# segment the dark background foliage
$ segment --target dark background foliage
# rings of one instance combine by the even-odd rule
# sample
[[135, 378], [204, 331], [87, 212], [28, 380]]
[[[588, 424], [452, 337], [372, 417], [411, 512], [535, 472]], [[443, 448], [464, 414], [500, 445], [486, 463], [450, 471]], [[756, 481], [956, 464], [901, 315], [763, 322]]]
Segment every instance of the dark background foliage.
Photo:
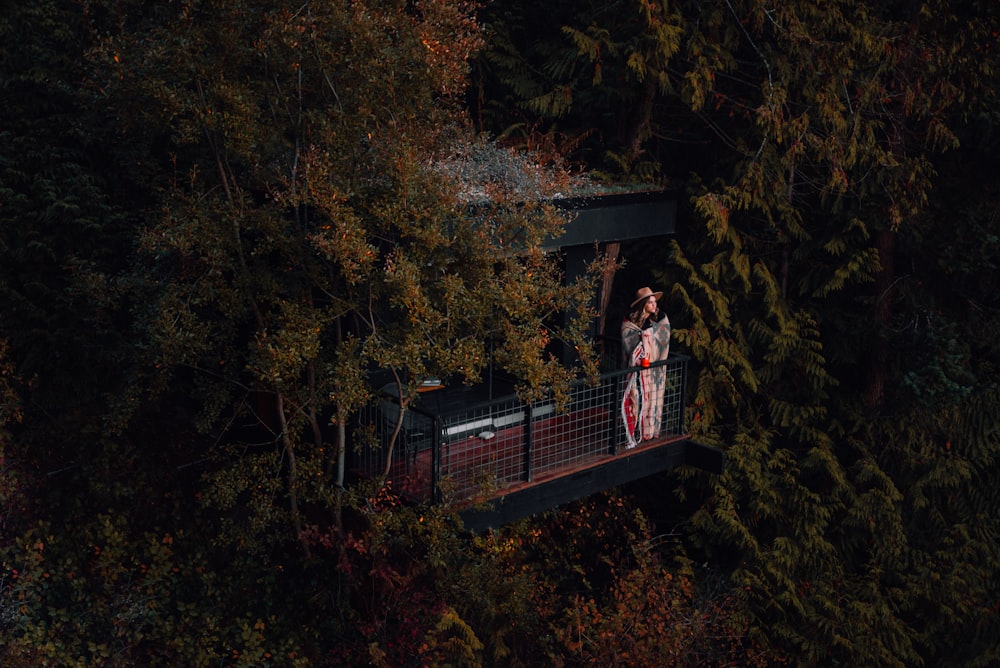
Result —
[[[336, 4], [33, 1], [12, 6], [0, 20], [0, 643], [4, 665], [755, 665], [988, 666], [1000, 661], [998, 466], [1000, 443], [1000, 230], [997, 223], [997, 6], [990, 2], [654, 2], [490, 2], [479, 8], [445, 0]], [[678, 234], [622, 245], [608, 322], [615, 322], [639, 284], [663, 289], [675, 347], [695, 359], [686, 418], [696, 439], [726, 449], [728, 468], [721, 477], [683, 469], [555, 509], [486, 535], [469, 535], [446, 507], [409, 507], [376, 485], [340, 484], [337, 427], [359, 406], [364, 369], [424, 363], [426, 373], [481, 370], [488, 315], [504, 312], [504, 360], [537, 386], [564, 383], [567, 371], [546, 362], [536, 323], [588, 294], [589, 285], [563, 286], [548, 258], [532, 253], [482, 274], [499, 241], [451, 226], [462, 184], [430, 174], [426, 164], [481, 145], [475, 130], [545, 166], [530, 187], [585, 173], [603, 186], [643, 183], [677, 194]], [[541, 207], [518, 221], [541, 236], [559, 221]], [[518, 198], [500, 178], [488, 187], [500, 203]], [[502, 206], [483, 214], [496, 231], [509, 224]], [[586, 332], [583, 321], [558, 332], [569, 342]]]

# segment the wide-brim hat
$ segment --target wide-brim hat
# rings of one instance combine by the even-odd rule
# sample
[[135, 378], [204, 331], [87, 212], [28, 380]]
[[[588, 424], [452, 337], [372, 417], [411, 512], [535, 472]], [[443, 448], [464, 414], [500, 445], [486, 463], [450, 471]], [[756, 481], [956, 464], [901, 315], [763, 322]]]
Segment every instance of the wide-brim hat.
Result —
[[648, 287], [642, 287], [636, 293], [636, 297], [630, 306], [633, 308], [640, 302], [652, 296], [659, 300], [663, 293], [661, 292], [654, 292]]

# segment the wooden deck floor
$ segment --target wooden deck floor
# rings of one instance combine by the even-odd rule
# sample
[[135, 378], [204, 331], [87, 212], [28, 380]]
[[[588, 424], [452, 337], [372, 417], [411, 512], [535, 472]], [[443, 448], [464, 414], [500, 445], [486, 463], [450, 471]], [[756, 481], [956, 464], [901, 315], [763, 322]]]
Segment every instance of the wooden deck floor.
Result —
[[697, 459], [708, 462], [713, 469], [720, 472], [724, 462], [720, 450], [706, 456], [704, 447], [692, 443], [686, 435], [664, 435], [647, 441], [634, 448], [603, 456], [577, 466], [558, 469], [531, 481], [511, 485], [490, 495], [485, 495], [460, 510], [466, 529], [477, 532], [499, 527], [514, 520], [557, 507], [568, 502], [642, 478], [686, 464], [698, 465]]
[[623, 460], [643, 454], [650, 450], [664, 446], [684, 442], [690, 437], [686, 435], [671, 434], [648, 440], [633, 448], [620, 450], [613, 454], [609, 453], [598, 455], [575, 464], [550, 469], [528, 481], [519, 481], [497, 490], [489, 496], [497, 497], [514, 494], [535, 486], [545, 484], [566, 477], [576, 477], [591, 470], [605, 465], [613, 461]]

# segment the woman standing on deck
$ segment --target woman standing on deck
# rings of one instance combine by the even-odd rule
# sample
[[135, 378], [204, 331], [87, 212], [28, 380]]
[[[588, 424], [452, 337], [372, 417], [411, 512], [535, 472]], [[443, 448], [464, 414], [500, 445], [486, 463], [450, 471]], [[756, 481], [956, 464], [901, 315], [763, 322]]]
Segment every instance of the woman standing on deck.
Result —
[[667, 315], [659, 310], [657, 302], [663, 292], [653, 292], [648, 286], [638, 290], [630, 312], [623, 322], [621, 329], [622, 348], [626, 366], [639, 368], [628, 375], [622, 403], [622, 416], [626, 427], [628, 442], [627, 447], [635, 447], [639, 441], [656, 438], [660, 433], [666, 376], [665, 366], [649, 368], [650, 364], [668, 359], [671, 328]]

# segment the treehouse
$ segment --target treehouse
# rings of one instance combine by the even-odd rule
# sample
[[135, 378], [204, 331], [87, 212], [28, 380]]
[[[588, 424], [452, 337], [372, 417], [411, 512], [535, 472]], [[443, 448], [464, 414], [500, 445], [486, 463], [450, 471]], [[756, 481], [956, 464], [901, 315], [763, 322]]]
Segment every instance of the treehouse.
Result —
[[[685, 390], [688, 382], [689, 358], [678, 353], [647, 368], [621, 368], [620, 346], [615, 339], [603, 337], [598, 324], [594, 333], [603, 342], [602, 371], [598, 384], [581, 381], [571, 387], [568, 400], [559, 405], [552, 399], [526, 403], [516, 397], [514, 380], [491, 370], [485, 382], [477, 385], [451, 384], [433, 379], [422, 383], [416, 400], [401, 414], [394, 384], [375, 374], [375, 397], [360, 414], [355, 431], [354, 473], [366, 478], [385, 475], [396, 492], [413, 501], [447, 502], [462, 508], [466, 525], [473, 530], [494, 527], [618, 485], [687, 464], [720, 474], [724, 466], [724, 452], [692, 442], [684, 426]], [[563, 254], [567, 275], [581, 269], [593, 257], [594, 245], [672, 234], [675, 222], [675, 202], [656, 193], [632, 194], [566, 202], [576, 214], [564, 236], [550, 246]], [[663, 393], [658, 399], [660, 433], [637, 443], [630, 442], [622, 415], [622, 400], [631, 374], [663, 374]]]

